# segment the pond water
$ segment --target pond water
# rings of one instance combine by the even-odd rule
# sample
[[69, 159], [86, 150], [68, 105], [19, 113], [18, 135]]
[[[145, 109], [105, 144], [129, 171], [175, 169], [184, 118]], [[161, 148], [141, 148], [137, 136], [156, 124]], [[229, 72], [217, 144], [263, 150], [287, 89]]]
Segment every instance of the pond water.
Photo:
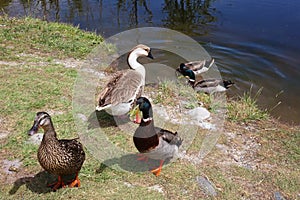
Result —
[[[237, 84], [229, 91], [229, 95], [234, 96], [250, 90], [252, 84], [254, 94], [258, 89], [263, 87], [263, 91], [257, 100], [262, 108], [272, 109], [278, 102], [282, 103], [272, 110], [272, 114], [284, 121], [300, 124], [300, 61], [299, 57], [300, 47], [300, 0], [263, 0], [259, 1], [247, 0], [176, 0], [130, 0], [126, 1], [118, 0], [10, 0], [0, 1], [1, 12], [11, 16], [32, 16], [51, 21], [65, 22], [77, 25], [82, 29], [96, 32], [107, 37], [132, 28], [152, 26], [170, 28], [179, 31], [192, 37], [202, 45], [215, 60], [223, 77], [227, 79], [231, 79]], [[161, 62], [166, 62], [166, 58], [160, 57]]]

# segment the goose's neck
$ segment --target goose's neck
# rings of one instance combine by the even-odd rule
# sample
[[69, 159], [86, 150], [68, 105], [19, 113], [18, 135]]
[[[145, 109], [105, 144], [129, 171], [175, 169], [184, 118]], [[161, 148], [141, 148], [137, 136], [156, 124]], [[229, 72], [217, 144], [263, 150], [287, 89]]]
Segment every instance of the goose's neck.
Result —
[[144, 66], [137, 61], [137, 60], [139, 56], [133, 52], [134, 53], [131, 53], [128, 57], [128, 63], [131, 68], [135, 70], [141, 74], [142, 74], [143, 77], [145, 77], [145, 72], [146, 74]]

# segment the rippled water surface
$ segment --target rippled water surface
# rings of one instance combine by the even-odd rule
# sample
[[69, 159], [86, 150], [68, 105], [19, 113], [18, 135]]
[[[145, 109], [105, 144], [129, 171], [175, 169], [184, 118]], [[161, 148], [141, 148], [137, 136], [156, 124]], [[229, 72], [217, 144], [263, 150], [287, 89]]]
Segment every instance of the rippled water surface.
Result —
[[[152, 26], [171, 28], [182, 32], [192, 37], [203, 45], [206, 50], [213, 56], [224, 78], [235, 80], [236, 86], [229, 91], [230, 95], [240, 94], [249, 90], [252, 83], [254, 92], [263, 86], [263, 91], [258, 101], [262, 107], [270, 109], [279, 102], [283, 102], [271, 112], [285, 121], [300, 123], [300, 61], [299, 57], [300, 51], [300, 0], [263, 0], [259, 1], [247, 0], [217, 0], [213, 1], [207, 0], [192, 0], [188, 1], [180, 0], [158, 0], [152, 1], [148, 0], [132, 0], [126, 1], [118, 0], [50, 0], [46, 1], [40, 0], [9, 0], [0, 2], [1, 11], [11, 16], [21, 16], [28, 15], [37, 17], [47, 20], [71, 23], [85, 30], [95, 31], [107, 37], [128, 29], [139, 27]], [[158, 57], [162, 63], [166, 63], [168, 58], [163, 55]]]

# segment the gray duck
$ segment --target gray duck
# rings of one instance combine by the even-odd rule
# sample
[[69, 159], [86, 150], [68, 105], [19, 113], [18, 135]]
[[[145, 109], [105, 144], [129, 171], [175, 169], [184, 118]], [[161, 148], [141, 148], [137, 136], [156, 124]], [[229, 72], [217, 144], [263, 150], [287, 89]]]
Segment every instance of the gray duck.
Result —
[[158, 168], [151, 170], [152, 173], [157, 176], [161, 173], [162, 167], [165, 160], [173, 157], [178, 151], [179, 146], [182, 144], [182, 139], [178, 136], [177, 132], [174, 133], [170, 131], [156, 127], [154, 125], [152, 106], [150, 102], [147, 98], [143, 97], [139, 97], [136, 102], [137, 106], [136, 107], [136, 113], [142, 112], [142, 118], [140, 122], [139, 121], [139, 126], [136, 130], [134, 134], [133, 139], [135, 146], [140, 153], [138, 160], [148, 160], [148, 158], [156, 160], [160, 160], [160, 164]]
[[80, 181], [78, 177], [78, 174], [82, 166], [85, 159], [85, 153], [83, 147], [81, 143], [75, 139], [62, 139], [58, 140], [51, 118], [49, 114], [45, 112], [37, 112], [32, 128], [29, 130], [28, 135], [32, 135], [36, 133], [41, 126], [44, 130], [44, 135], [38, 150], [37, 156], [39, 162], [43, 169], [50, 173], [58, 176], [58, 181], [55, 183], [50, 185], [54, 191], [61, 187], [66, 187], [61, 176], [77, 174], [75, 178], [69, 185], [69, 187], [80, 187]]

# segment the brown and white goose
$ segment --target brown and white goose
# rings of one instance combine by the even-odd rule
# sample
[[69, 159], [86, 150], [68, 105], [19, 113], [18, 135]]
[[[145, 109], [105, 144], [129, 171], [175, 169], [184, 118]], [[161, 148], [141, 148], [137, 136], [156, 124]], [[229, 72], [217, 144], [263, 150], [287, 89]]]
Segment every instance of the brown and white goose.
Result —
[[131, 69], [121, 71], [116, 73], [112, 79], [107, 83], [105, 87], [99, 95], [97, 100], [98, 104], [96, 108], [97, 111], [105, 110], [105, 111], [114, 116], [118, 116], [126, 114], [129, 112], [137, 98], [140, 97], [143, 92], [144, 87], [145, 83], [145, 77], [146, 73], [143, 65], [136, 60], [140, 57], [148, 57], [153, 59], [150, 47], [142, 44], [139, 44], [131, 50], [128, 56], [127, 60], [129, 65]]

